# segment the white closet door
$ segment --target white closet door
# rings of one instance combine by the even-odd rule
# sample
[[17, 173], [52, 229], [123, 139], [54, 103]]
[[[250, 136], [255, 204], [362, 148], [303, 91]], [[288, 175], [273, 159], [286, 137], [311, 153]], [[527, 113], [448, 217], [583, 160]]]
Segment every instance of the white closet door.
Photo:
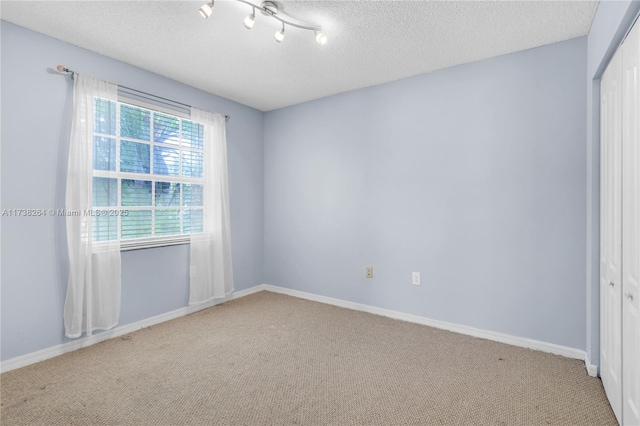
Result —
[[603, 76], [601, 84], [601, 265], [600, 295], [601, 301], [601, 377], [607, 395], [618, 421], [622, 421], [622, 384], [621, 369], [622, 357], [621, 340], [622, 336], [621, 323], [621, 304], [622, 299], [621, 278], [622, 249], [621, 236], [621, 164], [622, 102], [621, 98], [622, 52], [620, 48], [614, 56]]
[[622, 287], [623, 296], [622, 301], [622, 368], [623, 376], [622, 385], [623, 425], [640, 425], [640, 293], [639, 289], [640, 283], [640, 80], [640, 24], [636, 24], [622, 45], [623, 62], [622, 77], [623, 102], [622, 131]]

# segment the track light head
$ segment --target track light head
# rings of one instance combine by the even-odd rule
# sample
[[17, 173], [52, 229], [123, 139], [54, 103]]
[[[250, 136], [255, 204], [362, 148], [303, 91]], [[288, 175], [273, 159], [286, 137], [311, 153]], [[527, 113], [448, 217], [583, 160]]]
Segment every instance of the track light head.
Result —
[[200, 7], [199, 12], [204, 19], [206, 19], [212, 14], [215, 0], [212, 0], [211, 2], [204, 5]]
[[254, 25], [255, 21], [255, 9], [254, 7], [253, 12], [251, 15], [249, 15], [244, 19], [243, 24], [247, 29], [252, 29]]
[[276, 41], [276, 42], [280, 43], [283, 41], [285, 34], [285, 26], [283, 21], [282, 25], [282, 29], [279, 31], [275, 33], [274, 37]]
[[326, 44], [327, 42], [327, 36], [321, 31], [317, 31], [319, 30], [315, 31], [315, 38], [318, 43], [322, 45]]

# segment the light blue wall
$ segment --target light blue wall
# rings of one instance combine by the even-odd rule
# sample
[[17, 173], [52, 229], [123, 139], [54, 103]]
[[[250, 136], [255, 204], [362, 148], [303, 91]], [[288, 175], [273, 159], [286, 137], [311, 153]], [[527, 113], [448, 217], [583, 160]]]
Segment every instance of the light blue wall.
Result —
[[[70, 79], [50, 70], [61, 64], [100, 78], [205, 109], [232, 115], [227, 127], [232, 236], [235, 288], [239, 290], [263, 283], [263, 113], [253, 109], [5, 22], [1, 21], [1, 85], [2, 107], [1, 208], [63, 208], [66, 160], [70, 122], [69, 96], [72, 90]], [[12, 218], [2, 217], [1, 324], [1, 360], [8, 359], [65, 342], [63, 335], [62, 310], [67, 281], [67, 260], [64, 242], [64, 220], [60, 218]], [[120, 324], [126, 324], [186, 306], [188, 299], [188, 245], [125, 252], [122, 256], [122, 310]]]
[[[50, 69], [61, 63], [104, 79], [204, 108], [233, 115], [228, 127], [234, 267], [237, 290], [264, 282], [587, 350], [593, 364], [599, 359], [598, 234], [599, 204], [599, 77], [640, 6], [638, 1], [604, 2], [599, 6], [588, 40], [578, 39], [458, 67], [263, 114], [252, 109], [2, 21], [2, 209], [63, 207], [71, 83]], [[1, 360], [5, 360], [64, 342], [61, 319], [67, 274], [63, 219], [2, 219]], [[123, 253], [122, 325], [186, 306], [188, 294], [188, 245]], [[423, 287], [409, 285], [411, 270], [423, 272]], [[363, 279], [363, 267], [374, 266], [374, 280]]]
[[610, 60], [640, 10], [640, 1], [601, 1], [593, 21], [588, 39], [587, 82], [587, 142], [586, 146], [587, 164], [587, 244], [586, 249], [587, 285], [587, 330], [586, 351], [592, 364], [599, 365], [599, 325], [599, 300], [599, 250], [600, 242], [599, 233], [600, 207], [599, 203], [600, 167], [600, 123], [600, 79]]
[[[585, 349], [586, 290], [585, 286], [586, 202], [586, 90], [587, 41], [584, 37], [335, 96], [267, 113], [265, 117], [265, 281], [270, 284], [581, 349]], [[411, 286], [411, 271], [421, 271], [423, 286]], [[374, 267], [374, 279], [364, 278], [365, 265]]]

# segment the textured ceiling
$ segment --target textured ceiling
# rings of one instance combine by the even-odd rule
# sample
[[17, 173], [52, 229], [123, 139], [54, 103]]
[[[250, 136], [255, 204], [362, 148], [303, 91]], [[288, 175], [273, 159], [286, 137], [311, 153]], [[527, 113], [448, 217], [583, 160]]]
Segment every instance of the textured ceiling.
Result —
[[[266, 111], [444, 68], [577, 37], [587, 34], [597, 7], [597, 2], [578, 1], [444, 1], [279, 1], [286, 13], [300, 20], [322, 26], [329, 38], [327, 45], [318, 45], [310, 31], [287, 27], [285, 40], [280, 44], [274, 42], [273, 34], [281, 27], [277, 21], [258, 14], [254, 28], [249, 31], [242, 26], [242, 19], [252, 11], [248, 5], [235, 1], [217, 1], [212, 15], [207, 21], [199, 15], [198, 8], [207, 1], [55, 1], [35, 2], [2, 0], [0, 15], [2, 19], [255, 108]], [[74, 64], [66, 62], [65, 66], [73, 69]]]

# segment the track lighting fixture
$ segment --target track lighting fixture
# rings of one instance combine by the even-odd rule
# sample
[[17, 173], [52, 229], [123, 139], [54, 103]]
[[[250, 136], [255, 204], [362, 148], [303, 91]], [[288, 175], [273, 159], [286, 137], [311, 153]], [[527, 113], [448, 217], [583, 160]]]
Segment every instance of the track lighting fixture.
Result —
[[279, 31], [275, 33], [274, 37], [276, 41], [276, 42], [281, 43], [283, 40], [285, 35], [285, 31], [284, 22], [282, 25], [282, 30]]
[[255, 21], [255, 8], [254, 6], [252, 14], [247, 16], [244, 20], [243, 23], [246, 29], [252, 29], [254, 25]]
[[[248, 29], [252, 29], [255, 23], [256, 15], [256, 8], [260, 11], [262, 15], [278, 20], [282, 23], [282, 29], [274, 34], [274, 38], [279, 44], [283, 41], [285, 34], [285, 24], [294, 27], [306, 30], [314, 31], [316, 42], [322, 45], [326, 44], [328, 40], [327, 36], [320, 27], [292, 21], [290, 17], [282, 15], [279, 10], [279, 4], [274, 1], [267, 0], [257, 5], [247, 0], [236, 0], [252, 7], [252, 14], [244, 18], [243, 25]], [[203, 18], [208, 18], [212, 13], [214, 4], [214, 0], [202, 6], [199, 11]]]
[[315, 33], [315, 38], [318, 43], [322, 45], [326, 44], [327, 42], [327, 37], [323, 32], [315, 30], [317, 31], [313, 32]]
[[214, 5], [214, 0], [211, 1], [211, 2], [204, 5], [200, 7], [199, 12], [204, 19], [206, 19], [212, 14]]

